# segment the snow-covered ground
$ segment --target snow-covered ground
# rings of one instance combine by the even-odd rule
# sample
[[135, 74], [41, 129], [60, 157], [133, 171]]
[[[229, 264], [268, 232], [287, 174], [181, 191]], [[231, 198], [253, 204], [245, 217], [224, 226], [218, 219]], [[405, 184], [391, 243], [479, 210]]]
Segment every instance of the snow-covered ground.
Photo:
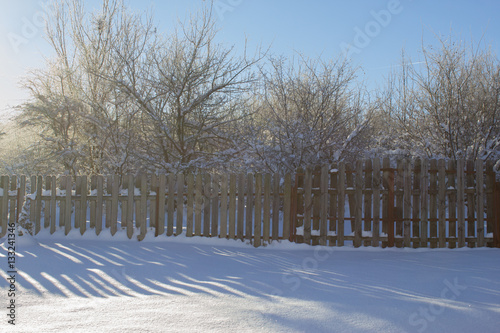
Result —
[[44, 231], [34, 239], [25, 236], [16, 238], [16, 326], [8, 325], [8, 277], [6, 243], [0, 249], [1, 332], [292, 332], [500, 332], [500, 249], [415, 249], [336, 248], [314, 247], [283, 242], [259, 248], [237, 241], [218, 239], [154, 236], [150, 233], [143, 242], [127, 239], [123, 232], [111, 237], [105, 231], [98, 237], [88, 234], [83, 237], [72, 231], [66, 238], [59, 231], [50, 237]]

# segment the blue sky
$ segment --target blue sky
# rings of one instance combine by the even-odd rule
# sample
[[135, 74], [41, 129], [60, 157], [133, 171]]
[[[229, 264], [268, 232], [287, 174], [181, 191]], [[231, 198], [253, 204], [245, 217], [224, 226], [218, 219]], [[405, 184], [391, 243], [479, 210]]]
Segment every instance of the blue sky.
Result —
[[[403, 46], [414, 61], [418, 61], [421, 45], [437, 45], [434, 35], [449, 35], [451, 30], [456, 38], [477, 41], [483, 39], [483, 46], [490, 45], [495, 53], [499, 55], [500, 18], [500, 1], [490, 0], [471, 1], [459, 0], [372, 0], [345, 1], [309, 0], [215, 0], [215, 13], [220, 29], [219, 40], [229, 46], [235, 45], [237, 50], [241, 50], [246, 37], [251, 49], [260, 44], [264, 47], [271, 45], [271, 54], [293, 56], [296, 51], [311, 57], [321, 56], [325, 60], [343, 55], [349, 44], [353, 65], [362, 67], [359, 74], [366, 82], [370, 90], [382, 85], [391, 68], [399, 63]], [[27, 96], [18, 85], [19, 80], [31, 68], [43, 66], [43, 57], [51, 54], [43, 38], [43, 29], [39, 21], [49, 0], [0, 0], [1, 7], [0, 20], [0, 59], [2, 66], [0, 74], [0, 114], [10, 114], [10, 106], [21, 103]], [[206, 4], [210, 0], [169, 0], [165, 1], [137, 0], [124, 0], [128, 7], [140, 11], [151, 10], [161, 30], [167, 33], [171, 31], [178, 18], [183, 19], [188, 13]], [[89, 0], [84, 2], [89, 9], [100, 6], [99, 0]]]

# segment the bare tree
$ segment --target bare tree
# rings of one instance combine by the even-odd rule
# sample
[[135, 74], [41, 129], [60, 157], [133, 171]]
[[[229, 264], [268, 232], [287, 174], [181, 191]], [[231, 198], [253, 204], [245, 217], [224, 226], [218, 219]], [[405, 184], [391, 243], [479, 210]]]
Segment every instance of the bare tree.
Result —
[[500, 146], [499, 136], [500, 132], [500, 65], [497, 58], [489, 51], [463, 42], [455, 42], [451, 37], [447, 39], [440, 39], [440, 47], [436, 49], [431, 47], [423, 48], [423, 61], [415, 63], [403, 58], [403, 62], [399, 70], [391, 77], [384, 101], [384, 110], [396, 128], [397, 141], [400, 147], [413, 154], [431, 157], [486, 159], [497, 157]]
[[259, 96], [262, 101], [258, 115], [255, 119], [253, 132], [258, 131], [259, 135], [251, 134], [250, 147], [270, 171], [292, 171], [299, 167], [328, 163], [359, 154], [367, 143], [365, 134], [368, 128], [368, 114], [364, 104], [362, 90], [355, 84], [356, 72], [344, 58], [329, 62], [300, 57], [295, 61], [288, 61], [283, 58], [271, 58], [267, 69], [263, 69], [264, 82]]
[[229, 126], [246, 115], [242, 107], [251, 84], [256, 82], [257, 76], [250, 70], [263, 57], [258, 54], [254, 57], [235, 57], [233, 48], [227, 48], [215, 42], [217, 32], [211, 6], [192, 16], [188, 23], [181, 23], [180, 28], [171, 35], [164, 36], [154, 49], [150, 49], [146, 57], [138, 61], [127, 55], [128, 50], [117, 49], [125, 70], [122, 78], [114, 81], [134, 102], [141, 111], [141, 155], [146, 164], [162, 170], [177, 171], [195, 167], [212, 167], [223, 161], [224, 151], [235, 147], [227, 130]]
[[22, 111], [21, 120], [24, 125], [38, 126], [42, 128], [39, 144], [47, 152], [46, 158], [54, 164], [61, 163], [65, 171], [72, 174], [81, 172], [90, 173], [116, 172], [121, 173], [136, 168], [131, 157], [137, 131], [135, 124], [135, 116], [138, 112], [133, 103], [111, 82], [104, 78], [110, 76], [119, 77], [123, 70], [123, 62], [118, 60], [114, 51], [121, 43], [129, 42], [132, 37], [137, 43], [148, 41], [153, 29], [150, 21], [143, 22], [141, 14], [130, 14], [119, 0], [104, 0], [101, 9], [88, 15], [81, 0], [59, 1], [47, 30], [47, 39], [55, 52], [55, 58], [48, 61], [45, 69], [34, 72], [24, 86], [31, 91], [32, 100], [21, 107]]

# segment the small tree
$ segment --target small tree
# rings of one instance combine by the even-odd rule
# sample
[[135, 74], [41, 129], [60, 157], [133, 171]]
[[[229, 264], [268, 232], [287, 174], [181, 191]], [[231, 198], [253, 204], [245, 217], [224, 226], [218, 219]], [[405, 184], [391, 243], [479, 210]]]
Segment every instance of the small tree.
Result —
[[432, 157], [484, 159], [498, 158], [500, 127], [500, 65], [497, 58], [488, 50], [476, 48], [465, 43], [440, 39], [440, 49], [423, 48], [423, 61], [415, 64], [403, 58], [402, 66], [390, 79], [382, 103], [385, 114], [389, 117], [396, 130], [394, 132], [396, 145], [413, 154]]
[[224, 162], [227, 151], [235, 147], [229, 127], [246, 115], [243, 106], [248, 91], [257, 78], [251, 69], [263, 56], [234, 58], [233, 50], [215, 42], [216, 29], [211, 7], [206, 7], [203, 11], [191, 17], [190, 21], [172, 34], [165, 37], [138, 62], [128, 55], [129, 50], [116, 49], [125, 69], [123, 77], [119, 80], [110, 77], [141, 111], [141, 141], [139, 153], [147, 166], [167, 171], [180, 171], [194, 167], [201, 168], [213, 167]]
[[364, 107], [363, 95], [355, 84], [356, 72], [345, 59], [328, 62], [301, 57], [296, 61], [288, 61], [283, 58], [270, 58], [268, 69], [262, 69], [264, 80], [259, 96], [262, 103], [259, 104], [249, 142], [250, 147], [269, 171], [291, 171], [306, 165], [317, 165], [323, 163], [331, 163], [340, 159], [345, 159], [359, 154], [367, 144], [365, 135], [369, 127]]

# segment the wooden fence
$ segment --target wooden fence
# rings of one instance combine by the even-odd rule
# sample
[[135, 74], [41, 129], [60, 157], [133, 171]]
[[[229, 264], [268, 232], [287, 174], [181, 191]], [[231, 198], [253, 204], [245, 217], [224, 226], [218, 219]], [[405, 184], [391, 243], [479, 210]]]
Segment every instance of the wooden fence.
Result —
[[500, 185], [495, 180], [492, 164], [480, 161], [400, 160], [394, 169], [387, 158], [382, 162], [378, 159], [358, 161], [353, 165], [341, 163], [316, 169], [300, 170], [294, 174], [180, 174], [131, 176], [46, 176], [4, 176], [0, 178], [0, 205], [1, 237], [5, 236], [9, 224], [20, 222], [32, 225], [35, 235], [45, 228], [52, 234], [59, 228], [67, 234], [74, 228], [80, 233], [93, 232], [99, 234], [106, 228], [112, 235], [123, 230], [130, 239], [135, 234], [140, 241], [149, 233], [171, 236], [176, 235], [214, 237], [247, 240], [257, 247], [283, 238], [300, 243], [340, 246], [351, 244], [355, 246], [440, 247], [468, 247], [500, 246]]

